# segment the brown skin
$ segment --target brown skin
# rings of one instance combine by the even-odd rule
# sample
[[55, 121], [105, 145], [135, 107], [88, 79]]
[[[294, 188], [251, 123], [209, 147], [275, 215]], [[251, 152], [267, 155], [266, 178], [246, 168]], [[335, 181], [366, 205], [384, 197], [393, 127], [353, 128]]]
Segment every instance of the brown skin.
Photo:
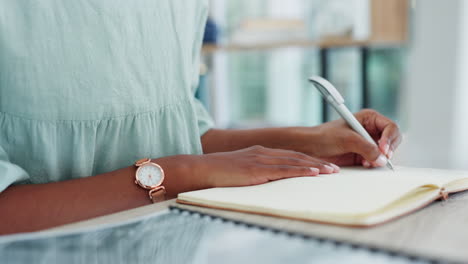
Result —
[[[402, 138], [398, 127], [396, 123], [375, 111], [370, 109], [365, 109], [355, 114], [357, 119], [378, 143], [378, 147], [368, 142], [361, 136], [350, 128], [343, 119], [333, 121], [314, 127], [267, 128], [263, 129], [247, 130], [209, 130], [202, 138], [204, 152], [208, 153], [220, 151], [230, 151], [256, 144], [271, 148], [290, 149], [333, 163], [340, 166], [364, 165], [366, 159], [373, 168], [379, 166], [373, 163], [378, 157], [382, 153], [391, 158], [391, 157], [401, 142]], [[388, 148], [384, 147], [388, 144]]]
[[[206, 155], [179, 155], [160, 158], [153, 160], [164, 169], [166, 176], [164, 183], [167, 191], [167, 198], [174, 198], [180, 192], [214, 187], [254, 185], [285, 178], [303, 176], [315, 176], [321, 173], [334, 173], [339, 171], [337, 165], [359, 165], [365, 162], [364, 158], [370, 161], [369, 166], [377, 166], [373, 161], [378, 157], [380, 152], [385, 153], [385, 144], [389, 142], [390, 150], [395, 150], [401, 141], [401, 135], [395, 123], [374, 111], [364, 110], [355, 115], [375, 139], [379, 140], [379, 149], [368, 143], [353, 131], [341, 120], [333, 121], [316, 127], [274, 128], [250, 130], [210, 130], [202, 136], [202, 145]], [[120, 211], [149, 204], [148, 192], [134, 184], [135, 166], [129, 167], [95, 176], [53, 183], [15, 186], [10, 187], [0, 194], [0, 234], [5, 234], [38, 230]]]

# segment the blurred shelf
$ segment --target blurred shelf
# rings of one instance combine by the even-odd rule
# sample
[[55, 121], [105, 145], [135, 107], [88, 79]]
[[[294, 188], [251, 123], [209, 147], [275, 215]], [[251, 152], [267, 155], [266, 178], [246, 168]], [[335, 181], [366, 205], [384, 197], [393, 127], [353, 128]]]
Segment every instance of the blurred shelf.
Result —
[[[237, 42], [217, 44], [208, 44], [203, 46], [202, 50], [204, 54], [220, 51], [264, 50], [292, 47], [305, 47], [328, 48], [351, 47], [397, 47], [405, 45], [408, 39], [409, 10], [410, 10], [409, 0], [370, 0], [370, 32], [368, 40], [356, 40], [348, 35], [327, 37], [317, 40], [308, 39], [299, 37], [287, 39], [286, 35], [280, 34], [273, 40], [269, 41], [258, 36], [259, 40], [255, 39], [249, 42], [241, 43]], [[267, 19], [250, 19], [244, 22], [243, 26], [247, 29], [252, 29], [262, 31], [267, 33], [274, 29], [285, 30], [290, 29], [293, 33], [301, 30], [304, 25], [300, 20], [282, 19], [281, 20], [269, 18]], [[286, 40], [282, 41], [280, 36], [284, 36]], [[266, 37], [271, 37], [268, 33]]]
[[305, 40], [301, 40], [281, 41], [270, 43], [258, 42], [260, 43], [238, 44], [209, 44], [203, 45], [202, 50], [203, 54], [207, 54], [219, 51], [231, 51], [254, 50], [263, 50], [284, 48], [291, 47], [304, 47], [327, 48], [352, 47], [368, 46], [377, 47], [395, 47], [401, 46], [405, 44], [405, 42], [399, 41], [387, 41], [369, 40], [361, 41], [349, 39], [341, 38], [343, 39], [330, 39], [318, 41]]

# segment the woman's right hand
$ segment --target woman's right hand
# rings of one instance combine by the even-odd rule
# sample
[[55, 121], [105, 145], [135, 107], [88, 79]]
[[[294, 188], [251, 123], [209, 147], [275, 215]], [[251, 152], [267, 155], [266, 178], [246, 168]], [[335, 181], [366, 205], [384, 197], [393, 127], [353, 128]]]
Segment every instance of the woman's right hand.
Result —
[[320, 173], [325, 174], [335, 173], [339, 171], [339, 167], [333, 164], [310, 156], [305, 154], [293, 151], [267, 148], [260, 146], [254, 146], [236, 151], [207, 154], [198, 156], [197, 169], [199, 174], [204, 175], [204, 177], [210, 187], [217, 187], [240, 186], [255, 185], [286, 178], [305, 176], [315, 176]]

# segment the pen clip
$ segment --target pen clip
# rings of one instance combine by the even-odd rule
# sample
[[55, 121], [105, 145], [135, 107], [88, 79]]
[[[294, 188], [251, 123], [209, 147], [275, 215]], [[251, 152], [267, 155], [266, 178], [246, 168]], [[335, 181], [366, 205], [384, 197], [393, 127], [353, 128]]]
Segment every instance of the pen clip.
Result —
[[326, 100], [330, 103], [334, 105], [340, 105], [345, 103], [344, 99], [338, 91], [330, 82], [323, 78], [319, 76], [313, 76], [309, 78], [309, 80], [320, 92]]

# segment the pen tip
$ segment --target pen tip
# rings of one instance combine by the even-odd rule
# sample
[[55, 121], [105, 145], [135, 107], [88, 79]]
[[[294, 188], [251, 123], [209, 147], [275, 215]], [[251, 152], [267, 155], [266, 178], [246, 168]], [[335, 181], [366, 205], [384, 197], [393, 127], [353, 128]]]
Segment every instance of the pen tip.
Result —
[[387, 162], [387, 167], [393, 171], [395, 171], [394, 167], [391, 161], [389, 159]]

